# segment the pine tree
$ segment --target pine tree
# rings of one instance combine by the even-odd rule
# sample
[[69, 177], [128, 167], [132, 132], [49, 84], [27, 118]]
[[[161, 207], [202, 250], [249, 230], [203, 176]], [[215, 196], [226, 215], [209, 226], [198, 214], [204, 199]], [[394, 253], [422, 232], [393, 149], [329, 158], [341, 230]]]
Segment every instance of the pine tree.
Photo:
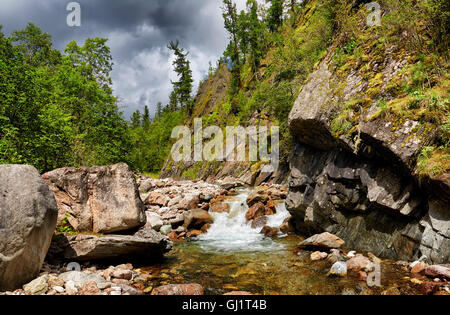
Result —
[[229, 34], [230, 42], [225, 53], [225, 56], [230, 58], [232, 63], [232, 75], [231, 94], [236, 94], [241, 87], [241, 64], [240, 60], [239, 37], [239, 20], [237, 12], [236, 4], [231, 0], [223, 0], [223, 6], [222, 8], [225, 28]]
[[276, 32], [281, 25], [283, 21], [282, 18], [283, 16], [284, 0], [268, 0], [266, 1], [271, 2], [271, 6], [268, 10], [268, 14], [267, 21], [268, 27], [271, 32]]
[[145, 106], [144, 109], [144, 113], [142, 119], [142, 126], [144, 130], [148, 130], [150, 126], [151, 122], [150, 118], [150, 114], [148, 106]]
[[248, 20], [248, 39], [250, 48], [250, 63], [254, 72], [259, 65], [263, 55], [264, 29], [263, 23], [259, 20], [258, 15], [258, 4], [256, 0], [247, 0]]
[[135, 129], [141, 127], [141, 114], [139, 110], [137, 110], [132, 114], [131, 119], [131, 128]]
[[177, 73], [179, 80], [175, 82], [172, 82], [174, 90], [178, 104], [187, 111], [188, 115], [192, 115], [193, 108], [192, 107], [192, 101], [191, 96], [193, 87], [193, 83], [192, 72], [190, 68], [190, 62], [187, 58], [188, 54], [184, 49], [179, 47], [179, 42], [178, 41], [169, 43], [168, 48], [174, 52], [176, 58], [174, 62], [173, 61], [174, 71]]

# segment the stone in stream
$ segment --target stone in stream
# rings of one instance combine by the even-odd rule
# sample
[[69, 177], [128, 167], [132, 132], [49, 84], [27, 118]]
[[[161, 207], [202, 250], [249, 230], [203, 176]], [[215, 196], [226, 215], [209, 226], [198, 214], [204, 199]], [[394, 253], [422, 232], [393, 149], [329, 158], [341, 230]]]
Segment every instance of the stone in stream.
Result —
[[294, 221], [293, 217], [289, 217], [285, 219], [280, 227], [281, 232], [285, 234], [293, 233], [295, 232]]
[[186, 229], [190, 228], [194, 228], [194, 229], [198, 228], [200, 229], [203, 225], [208, 223], [211, 224], [214, 222], [214, 218], [207, 211], [200, 209], [194, 209], [187, 212], [185, 212], [185, 221], [183, 227], [187, 228]]
[[255, 193], [250, 195], [249, 195], [246, 201], [248, 206], [251, 207], [257, 203], [261, 202], [261, 203], [265, 204], [269, 199], [269, 197], [267, 194], [263, 194]]
[[263, 217], [259, 217], [251, 221], [251, 227], [252, 229], [263, 228], [265, 226], [266, 226], [268, 219], [266, 216], [261, 216]]
[[210, 207], [210, 212], [215, 213], [230, 213], [230, 205], [226, 203], [216, 202], [218, 203], [213, 203]]
[[329, 256], [328, 255], [327, 253], [317, 251], [317, 252], [312, 253], [310, 257], [312, 261], [317, 261], [325, 259]]
[[425, 269], [425, 274], [430, 277], [441, 277], [450, 280], [450, 268], [443, 266], [437, 265], [433, 265], [428, 267]]
[[204, 291], [203, 287], [199, 284], [172, 284], [170, 285], [166, 285], [155, 288], [152, 292], [151, 295], [204, 295]]
[[269, 216], [273, 215], [277, 213], [276, 206], [276, 204], [272, 201], [268, 201], [266, 204], [266, 215], [270, 215]]
[[326, 232], [321, 234], [317, 234], [301, 242], [300, 245], [302, 247], [319, 247], [331, 249], [334, 249], [342, 247], [345, 243], [343, 240], [336, 236], [330, 233]]
[[32, 166], [18, 165], [0, 165], [0, 291], [14, 290], [38, 276], [52, 239], [57, 220], [57, 206], [53, 194], [36, 169]]
[[250, 207], [245, 216], [247, 221], [250, 221], [256, 219], [265, 215], [266, 211], [264, 204], [260, 202], [259, 202], [257, 203], [256, 203]]
[[267, 237], [273, 237], [277, 236], [280, 232], [279, 228], [273, 228], [268, 226], [264, 226], [260, 233]]
[[58, 225], [66, 220], [76, 231], [109, 234], [133, 230], [145, 225], [146, 221], [145, 209], [139, 194], [136, 181], [133, 173], [125, 163], [120, 163], [115, 165], [77, 168], [62, 168], [46, 173], [42, 176], [53, 191], [58, 205]]
[[339, 262], [334, 263], [329, 272], [328, 275], [345, 276], [347, 275], [347, 266], [346, 262], [339, 261]]
[[356, 271], [364, 270], [368, 270], [372, 267], [372, 263], [371, 260], [364, 256], [360, 254], [357, 255], [346, 262], [348, 271], [349, 270]]

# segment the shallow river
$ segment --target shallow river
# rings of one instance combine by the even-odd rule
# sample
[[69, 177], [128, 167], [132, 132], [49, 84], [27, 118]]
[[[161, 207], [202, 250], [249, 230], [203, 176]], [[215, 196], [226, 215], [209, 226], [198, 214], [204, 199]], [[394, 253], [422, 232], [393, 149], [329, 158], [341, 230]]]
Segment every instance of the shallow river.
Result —
[[[350, 273], [346, 278], [327, 277], [330, 264], [326, 262], [310, 262], [310, 252], [298, 250], [297, 246], [301, 239], [297, 236], [280, 235], [275, 238], [267, 238], [259, 233], [260, 229], [252, 229], [245, 219], [245, 214], [248, 209], [245, 201], [250, 191], [241, 191], [239, 195], [230, 199], [231, 213], [214, 214], [215, 222], [207, 233], [192, 241], [175, 243], [174, 248], [161, 264], [143, 268], [153, 275], [155, 284], [184, 283], [199, 283], [204, 286], [206, 294], [223, 294], [235, 290], [246, 291], [256, 294], [312, 295], [317, 294], [379, 294], [383, 291], [393, 287], [397, 288], [402, 294], [418, 294], [418, 287], [410, 281], [411, 274], [388, 261], [383, 261], [382, 268], [381, 287], [370, 288], [365, 282], [359, 280], [359, 275]], [[284, 204], [278, 204], [277, 215], [270, 217], [267, 225], [278, 228], [289, 214], [286, 210]]]

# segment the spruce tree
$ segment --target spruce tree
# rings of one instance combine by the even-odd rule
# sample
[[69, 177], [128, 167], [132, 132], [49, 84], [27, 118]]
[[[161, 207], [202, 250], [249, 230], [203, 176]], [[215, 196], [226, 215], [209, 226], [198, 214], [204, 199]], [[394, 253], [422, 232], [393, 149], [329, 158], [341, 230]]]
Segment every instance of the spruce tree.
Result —
[[177, 73], [179, 80], [175, 82], [172, 82], [178, 103], [182, 108], [186, 109], [188, 115], [192, 115], [193, 110], [191, 96], [192, 92], [193, 84], [192, 72], [190, 68], [190, 62], [187, 58], [188, 54], [184, 49], [179, 47], [179, 42], [178, 41], [169, 43], [168, 48], [174, 52], [176, 58], [174, 62], [173, 61], [174, 71]]

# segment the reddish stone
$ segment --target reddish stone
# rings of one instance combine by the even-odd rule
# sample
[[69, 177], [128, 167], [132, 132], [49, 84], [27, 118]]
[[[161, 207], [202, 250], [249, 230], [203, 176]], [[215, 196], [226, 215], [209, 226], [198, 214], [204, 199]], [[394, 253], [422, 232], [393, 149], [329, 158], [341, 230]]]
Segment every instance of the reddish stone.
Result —
[[437, 292], [441, 285], [439, 283], [431, 282], [424, 282], [422, 285], [422, 292], [426, 295], [431, 295]]
[[272, 228], [268, 226], [264, 226], [260, 233], [260, 234], [264, 234], [267, 237], [273, 237], [278, 235], [280, 231], [278, 228]]
[[259, 202], [257, 203], [250, 207], [251, 208], [247, 211], [246, 216], [247, 221], [250, 221], [259, 217], [261, 217], [265, 215], [265, 207], [263, 203]]
[[201, 229], [202, 232], [205, 233], [208, 231], [211, 226], [212, 225], [208, 223], [204, 225], [203, 226]]
[[213, 204], [210, 207], [210, 212], [217, 213], [230, 213], [230, 208], [229, 204], [218, 202]]
[[418, 274], [422, 272], [426, 269], [427, 265], [427, 264], [423, 262], [421, 262], [417, 263], [412, 269], [411, 272], [415, 274]]
[[178, 240], [178, 236], [179, 237], [176, 231], [173, 231], [171, 232], [167, 235], [171, 241], [175, 241]]
[[276, 214], [277, 210], [276, 212], [276, 204], [272, 201], [268, 201], [266, 205], [266, 215], [272, 215]]
[[204, 291], [203, 287], [199, 284], [179, 284], [175, 285], [171, 284], [173, 285], [166, 285], [155, 288], [152, 292], [151, 295], [204, 295]]
[[99, 295], [100, 293], [100, 291], [97, 285], [94, 281], [89, 281], [91, 282], [85, 282], [79, 289], [79, 295]]
[[434, 278], [437, 277], [450, 279], [450, 268], [449, 268], [442, 266], [436, 265], [432, 265], [434, 266], [430, 266], [425, 269], [425, 274], [430, 277]]
[[187, 237], [191, 238], [192, 237], [197, 237], [203, 234], [203, 232], [199, 230], [194, 230], [190, 231], [187, 235]]

